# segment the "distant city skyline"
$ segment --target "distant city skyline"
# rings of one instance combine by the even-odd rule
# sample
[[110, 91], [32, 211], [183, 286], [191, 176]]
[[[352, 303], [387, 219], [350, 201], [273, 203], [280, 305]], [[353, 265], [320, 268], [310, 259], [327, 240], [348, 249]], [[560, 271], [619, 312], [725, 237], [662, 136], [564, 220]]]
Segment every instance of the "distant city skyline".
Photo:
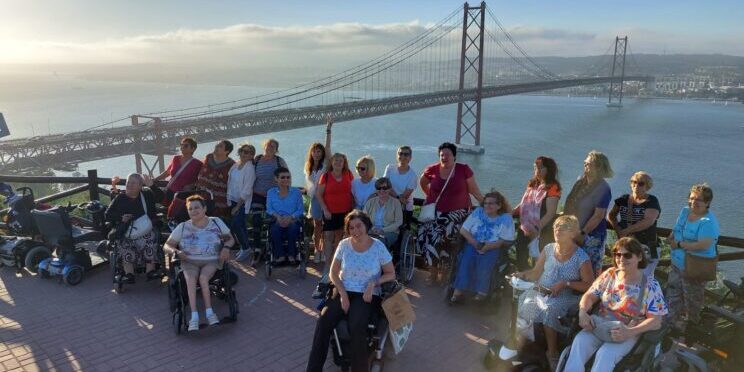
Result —
[[[0, 63], [11, 64], [68, 63], [179, 63], [234, 67], [296, 66], [300, 61], [309, 64], [343, 65], [378, 54], [422, 32], [428, 26], [463, 4], [459, 1], [302, 1], [288, 0], [280, 2], [236, 1], [204, 2], [190, 0], [157, 2], [72, 0], [62, 2], [32, 1], [3, 3], [3, 21], [0, 26]], [[744, 9], [738, 1], [631, 1], [616, 3], [597, 1], [491, 1], [486, 4], [530, 54], [536, 56], [576, 56], [601, 54], [616, 35], [628, 35], [633, 53], [702, 54], [717, 53], [744, 56], [744, 44], [737, 39], [744, 31]]]

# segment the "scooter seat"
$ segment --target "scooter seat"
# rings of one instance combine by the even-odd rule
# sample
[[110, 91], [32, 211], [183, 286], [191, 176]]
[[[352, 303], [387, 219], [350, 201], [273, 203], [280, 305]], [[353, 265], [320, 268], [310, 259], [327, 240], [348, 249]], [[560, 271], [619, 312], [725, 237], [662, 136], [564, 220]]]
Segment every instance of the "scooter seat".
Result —
[[72, 226], [72, 232], [71, 230], [73, 241], [74, 243], [78, 243], [82, 242], [103, 240], [104, 238], [100, 232], [95, 230], [85, 229], [76, 226]]

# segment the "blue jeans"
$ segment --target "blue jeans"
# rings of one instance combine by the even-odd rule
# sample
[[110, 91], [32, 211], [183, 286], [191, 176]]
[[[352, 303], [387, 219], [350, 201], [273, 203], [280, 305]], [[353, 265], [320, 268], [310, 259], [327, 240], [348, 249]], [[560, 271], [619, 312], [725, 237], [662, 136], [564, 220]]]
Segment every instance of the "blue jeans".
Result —
[[500, 260], [501, 254], [501, 249], [495, 249], [489, 250], [483, 254], [479, 254], [471, 244], [465, 243], [461, 256], [454, 284], [455, 289], [466, 291], [474, 291], [478, 293], [485, 294], [489, 294], [491, 275], [493, 270]]
[[241, 249], [249, 249], [249, 241], [246, 226], [246, 221], [245, 206], [244, 204], [236, 214], [232, 216], [230, 223], [230, 228], [231, 232], [235, 235], [240, 245]]
[[[299, 222], [290, 223], [287, 227], [281, 227], [279, 223], [273, 222], [270, 228], [272, 247], [274, 258], [285, 257], [285, 256], [294, 257], [297, 255], [297, 242], [300, 231], [300, 226]], [[284, 246], [284, 241], [287, 241], [287, 247]]]

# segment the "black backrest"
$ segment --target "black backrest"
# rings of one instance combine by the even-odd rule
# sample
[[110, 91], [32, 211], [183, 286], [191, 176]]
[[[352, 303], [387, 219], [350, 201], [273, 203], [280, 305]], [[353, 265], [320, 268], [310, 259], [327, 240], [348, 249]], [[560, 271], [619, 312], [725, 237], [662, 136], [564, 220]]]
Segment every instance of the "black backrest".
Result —
[[61, 208], [56, 207], [48, 210], [32, 210], [31, 213], [35, 223], [45, 243], [55, 246], [66, 246], [72, 244], [72, 229], [67, 212]]

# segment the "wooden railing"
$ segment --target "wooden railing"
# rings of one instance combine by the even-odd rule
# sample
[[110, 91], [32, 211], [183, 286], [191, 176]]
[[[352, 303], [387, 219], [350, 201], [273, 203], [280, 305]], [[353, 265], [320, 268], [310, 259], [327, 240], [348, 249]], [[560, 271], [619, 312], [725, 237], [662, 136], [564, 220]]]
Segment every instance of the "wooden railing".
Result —
[[[82, 184], [82, 185], [54, 194], [42, 197], [36, 199], [37, 202], [49, 202], [87, 191], [90, 200], [99, 200], [101, 194], [110, 196], [110, 190], [100, 187], [100, 185], [111, 185], [111, 178], [99, 178], [96, 169], [88, 170], [86, 177], [66, 177], [44, 176], [28, 176], [0, 175], [0, 182], [6, 182], [26, 184]], [[728, 236], [719, 236], [718, 246], [742, 249], [742, 251], [734, 252], [725, 252], [719, 254], [719, 261], [730, 261], [744, 259], [744, 238]], [[665, 237], [669, 235], [672, 230], [668, 228], [658, 227], [658, 236]], [[413, 198], [416, 205], [423, 205], [424, 200], [419, 198]], [[158, 186], [165, 186], [167, 183], [162, 181], [157, 183]], [[0, 215], [7, 213], [7, 209], [0, 210]], [[126, 181], [122, 179], [118, 184], [123, 185]]]

